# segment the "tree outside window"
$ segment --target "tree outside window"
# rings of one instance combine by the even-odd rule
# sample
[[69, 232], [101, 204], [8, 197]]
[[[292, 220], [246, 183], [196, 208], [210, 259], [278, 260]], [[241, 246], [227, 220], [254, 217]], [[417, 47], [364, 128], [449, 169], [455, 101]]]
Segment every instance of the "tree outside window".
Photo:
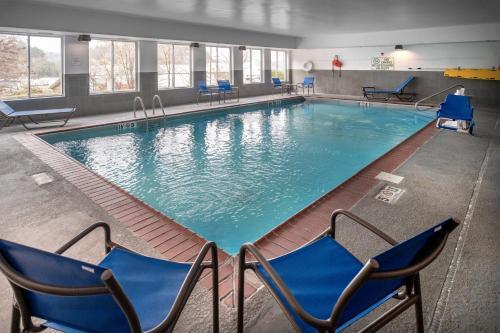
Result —
[[228, 47], [206, 46], [206, 80], [208, 85], [217, 85], [217, 80], [231, 80], [231, 69], [232, 65], [231, 60], [231, 49]]
[[275, 50], [271, 50], [271, 67], [272, 77], [276, 77], [280, 78], [280, 80], [286, 81], [287, 79], [287, 74], [288, 70], [287, 63], [287, 52], [285, 51]]
[[247, 84], [250, 83], [263, 83], [262, 76], [263, 78], [262, 71], [262, 50], [258, 49], [247, 49], [243, 51], [243, 82]]
[[137, 82], [136, 77], [137, 73], [136, 66], [136, 43], [125, 41], [114, 41], [93, 39], [89, 44], [89, 84], [91, 93], [108, 93], [120, 91], [135, 91]]
[[158, 85], [159, 89], [190, 87], [192, 86], [191, 81], [191, 49], [189, 45], [173, 44], [167, 44], [159, 43], [157, 47], [158, 51]]
[[55, 37], [16, 35], [0, 34], [0, 98], [5, 99], [15, 99], [35, 97], [61, 96], [63, 84], [62, 71], [62, 38]]

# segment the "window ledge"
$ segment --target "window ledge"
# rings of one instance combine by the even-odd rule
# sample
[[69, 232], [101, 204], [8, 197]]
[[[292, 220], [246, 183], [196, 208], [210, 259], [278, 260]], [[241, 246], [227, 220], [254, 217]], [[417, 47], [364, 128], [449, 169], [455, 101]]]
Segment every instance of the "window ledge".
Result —
[[66, 97], [65, 95], [55, 95], [53, 96], [47, 96], [31, 97], [15, 98], [11, 99], [7, 98], [0, 98], [0, 100], [7, 102], [29, 101], [36, 100], [58, 99], [62, 99]]
[[194, 87], [192, 86], [188, 87], [180, 87], [164, 88], [158, 88], [158, 91], [166, 91], [179, 90], [183, 90], [194, 89]]
[[96, 96], [107, 95], [124, 94], [140, 93], [140, 91], [138, 90], [129, 90], [125, 91], [121, 91], [105, 92], [91, 92], [90, 91], [89, 96]]

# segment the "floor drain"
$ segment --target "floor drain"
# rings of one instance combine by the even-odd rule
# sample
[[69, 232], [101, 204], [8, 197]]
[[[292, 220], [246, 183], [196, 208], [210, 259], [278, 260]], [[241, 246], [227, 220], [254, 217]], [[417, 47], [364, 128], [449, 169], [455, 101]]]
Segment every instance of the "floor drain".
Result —
[[387, 185], [374, 197], [377, 200], [387, 203], [392, 204], [396, 202], [401, 196], [403, 194], [404, 190], [396, 187]]
[[54, 181], [54, 178], [48, 174], [46, 173], [38, 173], [40, 174], [36, 174], [32, 175], [32, 177], [36, 183], [36, 184], [40, 186], [46, 184], [50, 183]]

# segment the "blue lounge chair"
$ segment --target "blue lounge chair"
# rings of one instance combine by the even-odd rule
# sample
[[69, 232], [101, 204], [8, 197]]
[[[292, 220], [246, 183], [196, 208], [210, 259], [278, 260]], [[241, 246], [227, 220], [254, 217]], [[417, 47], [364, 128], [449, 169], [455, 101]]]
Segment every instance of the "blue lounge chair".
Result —
[[[106, 223], [97, 223], [82, 232], [54, 253], [44, 251], [4, 240], [0, 240], [0, 270], [5, 274], [13, 289], [15, 298], [12, 311], [11, 332], [38, 332], [46, 328], [75, 333], [92, 332], [114, 333], [133, 332], [171, 332], [187, 300], [203, 270], [207, 268], [212, 268], [213, 298], [213, 331], [218, 333], [218, 301], [217, 248], [213, 242], [206, 243], [193, 263], [179, 263], [147, 257], [130, 251], [112, 242], [109, 227]], [[96, 228], [103, 228], [105, 232], [105, 249], [107, 254], [99, 264], [95, 265], [62, 256], [64, 252]], [[212, 262], [202, 261], [210, 250]], [[39, 324], [33, 323], [32, 316], [46, 321]]]
[[208, 86], [207, 85], [205, 81], [198, 81], [198, 83], [197, 104], [199, 104], [199, 99], [203, 96], [209, 96], [210, 98], [210, 105], [212, 105], [212, 100], [214, 95], [218, 96], [219, 104], [220, 102], [220, 95], [218, 89], [212, 88]]
[[304, 77], [304, 78], [303, 82], [297, 84], [297, 88], [302, 88], [303, 90], [303, 94], [305, 94], [305, 88], [307, 88], [308, 92], [308, 97], [310, 93], [310, 89], [311, 87], [313, 91], [313, 95], [315, 93], [314, 88], [314, 82], [315, 78], [313, 77]]
[[239, 87], [231, 85], [230, 81], [228, 80], [220, 80], [216, 81], [218, 82], [219, 93], [223, 94], [224, 103], [226, 100], [226, 94], [229, 94], [229, 98], [231, 99], [231, 96], [236, 93], [237, 95], [237, 100], [239, 103]]
[[[473, 109], [468, 96], [455, 95], [451, 94], [446, 97], [444, 102], [440, 104], [439, 110], [437, 112], [437, 118], [436, 127], [444, 129], [459, 131], [464, 132], [468, 132], [472, 135], [475, 124], [473, 117]], [[455, 124], [449, 125], [450, 122], [456, 122]]]
[[[370, 332], [378, 330], [413, 304], [416, 309], [417, 332], [423, 332], [422, 298], [419, 279], [419, 272], [436, 258], [444, 247], [449, 233], [459, 224], [453, 219], [449, 219], [403, 242], [399, 243], [364, 220], [344, 210], [337, 210], [331, 216], [331, 228], [315, 240], [292, 252], [267, 261], [254, 245], [247, 243], [240, 250], [238, 289], [238, 332], [243, 332], [244, 271], [251, 268], [270, 291], [298, 332], [338, 332], [345, 328], [388, 300], [397, 299], [399, 303], [364, 329]], [[389, 249], [370, 259], [364, 264], [355, 257], [335, 240], [336, 218], [341, 215], [345, 216], [368, 229], [391, 245]], [[255, 258], [255, 262], [246, 262], [245, 256], [248, 251]]]
[[362, 87], [363, 92], [363, 96], [368, 100], [373, 100], [377, 99], [388, 100], [395, 95], [399, 100], [410, 101], [414, 99], [415, 95], [414, 93], [408, 93], [404, 92], [405, 88], [415, 79], [413, 76], [409, 76], [406, 80], [401, 83], [396, 89], [392, 90], [376, 90], [376, 88], [372, 86], [366, 86]]
[[281, 93], [281, 95], [283, 95], [285, 87], [281, 81], [280, 78], [276, 77], [274, 77], [272, 78], [273, 88], [273, 95], [276, 90], [276, 89], [280, 89]]
[[[4, 127], [10, 126], [14, 121], [18, 121], [28, 130], [35, 128], [33, 127], [28, 127], [25, 121], [26, 118], [31, 122], [35, 124], [46, 123], [52, 123], [55, 121], [44, 119], [39, 119], [35, 120], [34, 117], [47, 117], [64, 116], [61, 123], [54, 125], [47, 126], [45, 127], [60, 126], [65, 126], [69, 120], [76, 111], [76, 107], [72, 108], [56, 109], [41, 110], [19, 111], [15, 111], [8, 105], [4, 102], [0, 100], [0, 130]], [[4, 118], [2, 122], [2, 118]]]

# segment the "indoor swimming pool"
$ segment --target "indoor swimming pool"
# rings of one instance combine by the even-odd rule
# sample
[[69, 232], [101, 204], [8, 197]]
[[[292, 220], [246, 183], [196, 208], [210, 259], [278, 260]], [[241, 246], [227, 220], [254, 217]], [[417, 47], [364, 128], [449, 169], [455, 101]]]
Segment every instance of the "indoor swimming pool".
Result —
[[43, 135], [44, 140], [154, 208], [208, 240], [212, 240], [228, 253], [235, 254], [243, 242], [253, 242], [343, 182], [434, 120], [434, 114], [418, 112], [411, 107], [373, 104], [368, 107], [353, 102], [304, 100], [298, 99], [278, 105], [260, 104], [151, 120], [102, 126]]

